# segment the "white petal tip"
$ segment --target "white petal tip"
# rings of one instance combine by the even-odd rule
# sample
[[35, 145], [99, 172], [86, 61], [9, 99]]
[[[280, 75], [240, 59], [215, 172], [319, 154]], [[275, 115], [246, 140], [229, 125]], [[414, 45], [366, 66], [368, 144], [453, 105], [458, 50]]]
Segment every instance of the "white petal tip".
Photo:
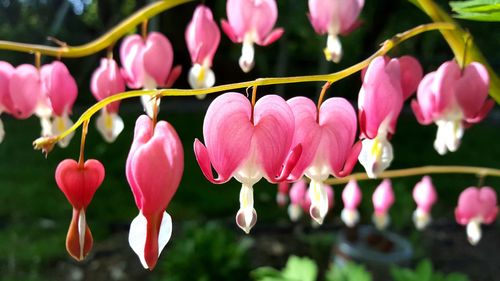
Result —
[[419, 230], [423, 230], [430, 224], [431, 220], [431, 216], [427, 213], [419, 209], [416, 209], [414, 212], [412, 217], [413, 219], [414, 224], [418, 231]]
[[390, 223], [390, 218], [388, 214], [374, 214], [372, 218], [373, 222], [378, 230], [382, 230], [381, 231], [386, 229]]
[[303, 212], [302, 208], [299, 205], [295, 204], [290, 204], [288, 208], [288, 214], [291, 221], [294, 222], [298, 221], [301, 217]]
[[480, 240], [482, 236], [481, 226], [481, 222], [479, 220], [475, 220], [473, 219], [468, 223], [466, 227], [466, 231], [469, 243], [474, 246], [477, 245]]
[[341, 219], [347, 226], [352, 228], [353, 227], [359, 222], [359, 213], [357, 210], [343, 209], [341, 212]]
[[[52, 124], [51, 128], [52, 134], [57, 135], [61, 134], [62, 133], [68, 129], [74, 124], [68, 116], [56, 116], [53, 121]], [[62, 148], [66, 148], [69, 144], [71, 140], [74, 135], [74, 131], [62, 139], [58, 141], [58, 145]], [[48, 128], [42, 128], [42, 131], [46, 130]], [[43, 120], [42, 123], [43, 125]]]
[[103, 110], [99, 116], [96, 121], [96, 126], [98, 130], [106, 142], [110, 143], [114, 142], [119, 135], [124, 129], [124, 123], [120, 116], [116, 113], [109, 113]]
[[255, 224], [257, 220], [257, 214], [255, 209], [247, 210], [240, 209], [237, 213], [236, 216], [236, 222], [239, 228], [243, 230], [246, 234], [248, 234]]
[[[188, 81], [192, 89], [200, 89], [212, 87], [215, 83], [215, 75], [213, 71], [208, 67], [203, 66], [199, 64], [194, 64], [191, 68], [188, 75]], [[197, 98], [203, 99], [205, 95], [197, 95]]]

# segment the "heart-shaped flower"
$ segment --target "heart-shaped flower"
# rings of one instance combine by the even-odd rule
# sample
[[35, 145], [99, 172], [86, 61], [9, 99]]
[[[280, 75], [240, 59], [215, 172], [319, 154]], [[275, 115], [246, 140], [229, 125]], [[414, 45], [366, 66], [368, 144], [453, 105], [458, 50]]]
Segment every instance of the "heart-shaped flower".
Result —
[[344, 207], [341, 213], [341, 218], [344, 223], [349, 227], [353, 227], [358, 223], [359, 219], [359, 213], [357, 210], [359, 204], [360, 204], [362, 197], [362, 193], [356, 180], [351, 179], [345, 187], [342, 193], [342, 198], [344, 205]]
[[415, 225], [418, 230], [422, 230], [430, 223], [431, 219], [430, 211], [432, 207], [437, 200], [437, 194], [435, 189], [432, 183], [430, 176], [424, 176], [421, 181], [416, 184], [413, 190], [413, 198], [417, 205], [417, 209], [413, 212], [413, 220]]

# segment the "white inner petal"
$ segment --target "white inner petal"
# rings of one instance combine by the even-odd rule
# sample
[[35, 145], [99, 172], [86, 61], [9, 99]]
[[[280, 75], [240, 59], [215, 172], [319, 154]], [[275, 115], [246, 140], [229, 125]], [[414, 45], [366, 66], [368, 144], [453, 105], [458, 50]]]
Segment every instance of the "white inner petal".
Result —
[[0, 143], [3, 142], [5, 136], [5, 132], [3, 122], [0, 118]]
[[[55, 116], [55, 117], [52, 122], [52, 134], [54, 135], [58, 135], [70, 128], [73, 124], [73, 123], [66, 113], [62, 116]], [[64, 148], [68, 146], [71, 140], [74, 135], [74, 132], [71, 132], [71, 133], [59, 141], [58, 144], [61, 148]], [[41, 121], [42, 123], [43, 125], [43, 121]]]
[[446, 154], [448, 151], [455, 152], [459, 148], [464, 131], [464, 128], [462, 124], [461, 118], [459, 119], [440, 119], [435, 122], [438, 128], [437, 131], [436, 138], [434, 142], [434, 147], [439, 154], [442, 155]]
[[111, 143], [115, 141], [119, 134], [123, 131], [124, 127], [124, 123], [120, 116], [116, 113], [108, 113], [104, 108], [98, 117], [96, 121], [96, 126], [98, 130], [105, 140], [109, 143]]
[[344, 223], [349, 227], [354, 227], [359, 221], [359, 212], [355, 209], [346, 209], [344, 208], [341, 212], [341, 218]]
[[372, 217], [372, 220], [378, 230], [383, 230], [388, 226], [390, 222], [390, 218], [388, 214], [384, 213], [382, 214], [378, 214], [374, 213]]
[[299, 220], [301, 217], [303, 213], [302, 207], [300, 205], [296, 204], [290, 204], [287, 211], [288, 211], [288, 213], [290, 220], [294, 222]]
[[84, 256], [84, 245], [85, 241], [86, 225], [86, 220], [85, 211], [82, 209], [79, 214], [78, 221], [78, 232], [79, 236], [80, 256], [80, 260], [83, 260]]
[[387, 139], [385, 135], [381, 136], [378, 136], [373, 139], [366, 139], [362, 140], [362, 148], [358, 158], [359, 161], [365, 169], [365, 170], [369, 178], [377, 178], [379, 174], [389, 167], [393, 159], [393, 149], [391, 143]]
[[426, 212], [418, 208], [413, 212], [413, 216], [412, 216], [415, 227], [419, 230], [422, 230], [426, 228], [427, 226], [431, 221], [431, 215]]
[[141, 97], [141, 101], [144, 108], [144, 110], [149, 117], [153, 119], [155, 103], [156, 101], [156, 105], [158, 108], [158, 113], [159, 111], [160, 100], [153, 97], [149, 95], [142, 95]]
[[192, 89], [199, 89], [212, 87], [215, 83], [215, 75], [211, 68], [207, 66], [198, 64], [194, 64], [191, 68], [188, 75], [188, 81]]
[[481, 226], [482, 220], [479, 218], [474, 218], [469, 221], [469, 222], [466, 227], [466, 231], [468, 238], [469, 243], [472, 245], [476, 245], [480, 240], [482, 235]]
[[325, 217], [328, 211], [328, 207], [329, 205], [327, 193], [325, 188], [322, 182], [314, 179], [311, 179], [310, 185], [308, 191], [308, 195], [310, 196], [311, 202], [310, 212], [311, 216], [318, 224], [322, 224]]
[[327, 61], [332, 61], [336, 63], [340, 62], [340, 61], [342, 57], [342, 46], [337, 34], [329, 34], [327, 38], [326, 48], [324, 50], [325, 57]]
[[52, 122], [50, 119], [50, 115], [49, 117], [43, 116], [44, 117], [39, 117], [40, 119], [40, 124], [42, 129], [41, 134], [43, 136], [51, 136], [53, 135], [52, 128]]
[[247, 73], [253, 69], [255, 63], [254, 60], [254, 50], [253, 41], [250, 36], [245, 36], [242, 47], [242, 54], [240, 58], [239, 59], [239, 64], [241, 69], [246, 73]]

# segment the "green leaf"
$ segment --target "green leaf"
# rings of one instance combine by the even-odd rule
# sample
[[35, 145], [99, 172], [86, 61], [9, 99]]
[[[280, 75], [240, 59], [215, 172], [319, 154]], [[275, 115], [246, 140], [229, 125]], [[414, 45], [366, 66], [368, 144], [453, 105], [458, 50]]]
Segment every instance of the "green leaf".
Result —
[[425, 259], [426, 260], [422, 260], [417, 266], [415, 272], [416, 270], [416, 273], [418, 280], [423, 281], [431, 281], [431, 279], [433, 275], [433, 271], [432, 264], [429, 260]]
[[453, 11], [457, 13], [454, 17], [458, 18], [481, 21], [500, 21], [500, 0], [470, 0], [466, 1], [454, 1], [450, 2], [450, 7], [451, 5]]
[[251, 274], [252, 279], [259, 281], [263, 281], [267, 278], [282, 278], [282, 273], [279, 271], [273, 268], [269, 267], [261, 267], [251, 271], [250, 276]]
[[359, 265], [353, 262], [349, 262], [342, 266], [334, 266], [327, 271], [325, 278], [326, 281], [372, 281], [371, 273], [367, 271], [363, 265]]
[[288, 260], [286, 266], [282, 272], [282, 276], [283, 276], [285, 280], [310, 281], [314, 281], [317, 279], [317, 275], [318, 271], [317, 266], [314, 261], [306, 257], [302, 258], [295, 256], [291, 256]]

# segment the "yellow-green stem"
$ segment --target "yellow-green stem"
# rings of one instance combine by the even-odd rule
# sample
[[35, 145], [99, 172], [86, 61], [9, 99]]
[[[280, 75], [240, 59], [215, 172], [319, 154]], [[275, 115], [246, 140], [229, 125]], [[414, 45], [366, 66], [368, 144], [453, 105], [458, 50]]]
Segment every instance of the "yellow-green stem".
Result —
[[[410, 168], [406, 169], [392, 170], [385, 171], [379, 175], [379, 179], [404, 177], [413, 176], [433, 174], [472, 174], [476, 175], [481, 179], [487, 176], [500, 177], [500, 169], [495, 169], [483, 167], [461, 166], [421, 166], [423, 167]], [[370, 180], [366, 173], [362, 172], [363, 173], [356, 173], [346, 177], [342, 178], [331, 178], [325, 181], [326, 184], [332, 185], [343, 184], [348, 182], [352, 179], [359, 181], [362, 180]]]
[[31, 53], [39, 52], [43, 55], [57, 57], [69, 57], [73, 58], [86, 56], [94, 54], [106, 48], [118, 40], [140, 23], [166, 10], [181, 4], [189, 2], [194, 0], [165, 0], [155, 2], [139, 10], [121, 22], [113, 28], [98, 38], [88, 43], [78, 46], [66, 46], [56, 47], [34, 44], [29, 44], [0, 40], [0, 49]]

